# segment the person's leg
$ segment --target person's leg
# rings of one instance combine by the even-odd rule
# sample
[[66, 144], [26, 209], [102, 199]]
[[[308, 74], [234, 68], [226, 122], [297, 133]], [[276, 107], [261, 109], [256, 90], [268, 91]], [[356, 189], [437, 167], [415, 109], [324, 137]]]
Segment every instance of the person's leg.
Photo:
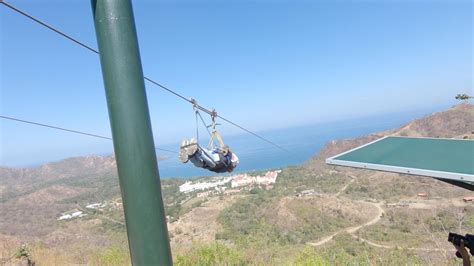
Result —
[[189, 139], [191, 140], [183, 140], [180, 147], [179, 158], [181, 162], [186, 163], [187, 163], [190, 158], [198, 151], [198, 146], [197, 141], [193, 138]]
[[207, 165], [211, 168], [213, 168], [215, 167], [217, 162], [215, 160], [213, 157], [212, 151], [206, 150], [208, 149], [203, 148], [198, 145], [198, 149], [197, 153], [199, 153], [201, 157], [204, 161], [206, 165]]
[[216, 165], [216, 163], [212, 158], [209, 151], [200, 147], [201, 146], [197, 146], [198, 148], [196, 152], [191, 156], [189, 156], [189, 159], [195, 166], [204, 168], [208, 169], [210, 168], [214, 168]]
[[189, 159], [195, 166], [208, 169], [216, 167], [216, 164], [220, 161], [219, 157], [214, 155], [211, 151], [201, 147], [194, 138], [187, 140], [183, 140], [182, 144], [181, 144], [179, 157], [182, 162], [186, 163]]
[[201, 154], [196, 154], [190, 157], [189, 158], [190, 161], [197, 167], [204, 168], [205, 164], [204, 165], [204, 161], [200, 155]]
[[195, 138], [191, 138], [187, 144], [185, 148], [186, 152], [187, 152], [188, 156], [193, 156], [198, 150], [198, 146], [199, 146], [196, 139]]

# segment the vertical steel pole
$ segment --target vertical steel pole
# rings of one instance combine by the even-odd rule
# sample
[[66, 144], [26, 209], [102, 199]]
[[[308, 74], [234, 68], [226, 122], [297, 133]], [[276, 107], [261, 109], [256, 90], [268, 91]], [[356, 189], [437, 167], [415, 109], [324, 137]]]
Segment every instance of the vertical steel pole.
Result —
[[172, 265], [172, 260], [157, 163], [146, 95], [132, 6], [130, 0], [91, 0], [104, 82], [115, 153], [119, 177], [132, 263], [136, 265]]

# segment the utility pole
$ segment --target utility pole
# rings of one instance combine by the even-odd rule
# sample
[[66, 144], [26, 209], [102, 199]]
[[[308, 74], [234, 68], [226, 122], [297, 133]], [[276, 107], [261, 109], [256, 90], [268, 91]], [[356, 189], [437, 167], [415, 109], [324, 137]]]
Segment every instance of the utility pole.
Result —
[[172, 265], [172, 259], [162, 197], [160, 180], [150, 120], [136, 31], [131, 0], [91, 0], [94, 20], [99, 50], [113, 140], [121, 191], [131, 257], [133, 265]]

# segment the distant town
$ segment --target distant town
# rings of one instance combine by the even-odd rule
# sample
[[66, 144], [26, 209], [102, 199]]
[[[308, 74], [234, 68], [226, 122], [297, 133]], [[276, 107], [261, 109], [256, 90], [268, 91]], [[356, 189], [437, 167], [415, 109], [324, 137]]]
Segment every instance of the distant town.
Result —
[[198, 193], [198, 197], [204, 196], [204, 194], [208, 195], [214, 191], [219, 192], [223, 192], [227, 194], [240, 192], [242, 189], [256, 186], [261, 187], [268, 190], [273, 188], [273, 184], [275, 183], [279, 173], [281, 173], [281, 170], [276, 170], [274, 171], [267, 171], [264, 175], [260, 175], [252, 176], [246, 173], [242, 174], [238, 174], [233, 176], [227, 177], [216, 177], [213, 181], [203, 182], [195, 182], [189, 181], [184, 183], [183, 185], [179, 186], [179, 191], [183, 193], [188, 193], [198, 191], [203, 191], [213, 189], [213, 191], [208, 191], [205, 193]]
[[[268, 171], [262, 175], [252, 175], [245, 173], [237, 174], [232, 176], [224, 177], [220, 176], [212, 177], [211, 181], [203, 181], [199, 182], [188, 181], [179, 186], [180, 193], [189, 194], [193, 192], [197, 193], [190, 196], [192, 197], [202, 198], [219, 194], [222, 195], [228, 195], [235, 194], [252, 189], [252, 188], [257, 187], [267, 190], [272, 189], [281, 170], [275, 170], [273, 171]], [[121, 202], [99, 202], [97, 203], [91, 203], [85, 206], [85, 209], [74, 209], [61, 214], [57, 219], [58, 221], [69, 220], [83, 217], [89, 215], [84, 211], [89, 210], [94, 210], [102, 212], [105, 207], [117, 208], [121, 208]]]

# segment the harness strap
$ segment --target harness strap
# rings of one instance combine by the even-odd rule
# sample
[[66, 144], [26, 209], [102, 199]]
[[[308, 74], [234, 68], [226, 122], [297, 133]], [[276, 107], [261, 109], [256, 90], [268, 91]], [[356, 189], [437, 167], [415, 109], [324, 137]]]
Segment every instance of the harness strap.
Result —
[[195, 110], [195, 114], [196, 124], [196, 135], [197, 143], [199, 143], [199, 132], [198, 117], [199, 112], [196, 108]]
[[[193, 109], [195, 110], [196, 122], [196, 137], [198, 144], [199, 142], [199, 133], [198, 116], [199, 116], [203, 124], [208, 132], [210, 136], [210, 140], [208, 146], [209, 149], [214, 149], [214, 142], [216, 139], [219, 145], [219, 149], [225, 154], [227, 153], [227, 150], [221, 136], [217, 131], [216, 129], [216, 125], [220, 125], [214, 120], [217, 116], [217, 112], [213, 109], [210, 115], [211, 115], [212, 123], [211, 125], [207, 126], [202, 116], [199, 111], [197, 104], [197, 103], [194, 99], [190, 99], [193, 104]], [[212, 128], [212, 134], [209, 129], [211, 126]]]
[[215, 141], [216, 139], [219, 145], [219, 149], [224, 153], [222, 154], [226, 154], [228, 150], [225, 145], [220, 134], [219, 134], [217, 130], [214, 130], [212, 133], [212, 135], [208, 145], [211, 150], [215, 148], [214, 144]]

